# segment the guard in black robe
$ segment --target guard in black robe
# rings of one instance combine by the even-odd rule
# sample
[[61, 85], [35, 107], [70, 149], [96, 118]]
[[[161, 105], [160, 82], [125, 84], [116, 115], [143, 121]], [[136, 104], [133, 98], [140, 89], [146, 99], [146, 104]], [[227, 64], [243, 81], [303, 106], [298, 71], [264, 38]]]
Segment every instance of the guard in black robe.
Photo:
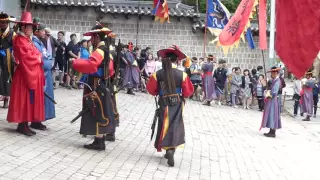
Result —
[[0, 12], [0, 96], [3, 96], [4, 103], [2, 107], [4, 108], [8, 108], [8, 105], [10, 93], [10, 83], [12, 79], [14, 64], [12, 53], [12, 42], [15, 35], [14, 29], [10, 29], [9, 23], [11, 19], [11, 17], [7, 15], [8, 14], [2, 12], [1, 14]]
[[115, 101], [115, 95], [114, 80], [115, 74], [113, 61], [110, 57], [109, 48], [104, 42], [105, 36], [111, 33], [112, 31], [99, 25], [95, 25], [92, 30], [84, 34], [86, 36], [91, 36], [91, 41], [95, 48], [95, 49], [89, 59], [79, 59], [73, 60], [73, 68], [80, 72], [88, 74], [88, 84], [84, 88], [83, 109], [84, 113], [81, 120], [80, 134], [87, 135], [95, 135], [95, 139], [93, 143], [88, 145], [84, 145], [84, 149], [105, 150], [105, 134], [110, 135], [108, 134], [114, 135], [115, 129], [118, 124], [119, 115], [117, 109]]
[[[155, 147], [159, 153], [162, 149], [166, 150], [165, 158], [168, 158], [168, 166], [174, 166], [174, 153], [176, 148], [182, 146], [185, 142], [185, 135], [183, 118], [182, 114], [185, 103], [185, 99], [192, 95], [194, 90], [193, 85], [186, 73], [178, 69], [177, 68], [176, 62], [185, 58], [186, 57], [175, 45], [174, 47], [158, 51], [158, 53], [162, 58], [162, 69], [153, 74], [147, 84], [147, 89], [149, 93], [155, 96], [159, 96], [158, 102], [160, 106], [158, 110], [159, 119], [157, 125], [157, 133], [155, 143]], [[152, 127], [154, 131], [156, 122], [154, 121]]]

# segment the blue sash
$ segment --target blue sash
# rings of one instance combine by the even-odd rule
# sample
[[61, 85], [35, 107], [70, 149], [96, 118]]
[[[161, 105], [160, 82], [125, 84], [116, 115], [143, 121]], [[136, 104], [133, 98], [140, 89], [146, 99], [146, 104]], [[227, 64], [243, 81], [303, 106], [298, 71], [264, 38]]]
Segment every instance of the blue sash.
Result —
[[[176, 92], [177, 94], [181, 94], [182, 93], [182, 89], [180, 88], [176, 88]], [[163, 96], [163, 92], [160, 88], [159, 95], [159, 96]]]

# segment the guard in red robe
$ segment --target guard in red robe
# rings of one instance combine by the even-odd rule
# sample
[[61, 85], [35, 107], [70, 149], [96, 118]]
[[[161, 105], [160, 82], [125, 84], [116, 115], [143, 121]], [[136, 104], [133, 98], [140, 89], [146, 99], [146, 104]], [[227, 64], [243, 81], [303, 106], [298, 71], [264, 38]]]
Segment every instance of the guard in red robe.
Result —
[[[159, 153], [163, 149], [167, 151], [165, 156], [168, 160], [167, 162], [170, 167], [174, 166], [174, 153], [176, 148], [183, 145], [185, 142], [185, 133], [182, 112], [183, 114], [183, 108], [185, 103], [185, 99], [192, 95], [194, 91], [193, 85], [186, 73], [176, 68], [177, 67], [176, 63], [186, 57], [179, 49], [176, 45], [171, 48], [165, 49], [158, 51], [158, 55], [162, 58], [162, 69], [153, 74], [147, 84], [147, 89], [149, 93], [153, 95], [158, 97], [159, 108], [157, 112], [158, 116], [158, 125], [157, 134], [155, 142], [155, 147]], [[155, 117], [152, 127], [153, 131], [154, 131], [156, 121]]]
[[28, 122], [40, 122], [45, 119], [44, 100], [44, 91], [45, 81], [44, 76], [42, 56], [33, 43], [31, 39], [33, 31], [33, 26], [38, 25], [33, 23], [31, 13], [24, 11], [21, 17], [21, 21], [16, 23], [19, 23], [20, 32], [13, 41], [13, 53], [16, 63], [16, 69], [12, 79], [11, 94], [8, 113], [7, 118], [8, 122], [13, 123], [19, 123], [17, 130], [18, 132], [28, 136], [30, 136], [37, 134], [28, 127]]
[[100, 25], [95, 25], [92, 30], [84, 34], [86, 36], [91, 36], [91, 41], [95, 49], [89, 59], [77, 59], [72, 61], [73, 67], [76, 71], [88, 74], [88, 83], [84, 88], [83, 111], [86, 111], [81, 118], [80, 134], [85, 135], [96, 135], [93, 143], [88, 145], [84, 145], [84, 148], [96, 150], [105, 150], [105, 139], [104, 135], [107, 134], [107, 139], [114, 142], [114, 137], [115, 129], [118, 124], [119, 117], [114, 97], [115, 96], [114, 81], [114, 76], [115, 72], [114, 70], [113, 61], [110, 57], [109, 48], [105, 43], [105, 36], [111, 33], [112, 31]]

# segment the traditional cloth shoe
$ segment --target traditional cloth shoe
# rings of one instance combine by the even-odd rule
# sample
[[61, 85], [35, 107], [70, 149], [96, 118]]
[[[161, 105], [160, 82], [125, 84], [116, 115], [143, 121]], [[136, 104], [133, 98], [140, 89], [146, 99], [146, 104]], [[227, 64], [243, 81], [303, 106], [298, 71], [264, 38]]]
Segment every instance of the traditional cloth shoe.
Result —
[[168, 160], [167, 163], [170, 167], [173, 167], [174, 165], [174, 157], [175, 149], [170, 149], [166, 151], [166, 156]]
[[104, 138], [98, 138], [96, 136], [92, 144], [84, 145], [84, 148], [87, 149], [92, 150], [96, 150], [100, 151], [105, 150], [105, 145]]
[[107, 134], [105, 137], [105, 141], [107, 141], [114, 142], [115, 140], [115, 135], [113, 134]]
[[32, 123], [31, 123], [30, 127], [34, 129], [43, 130], [43, 131], [47, 129], [47, 127], [40, 122], [34, 122]]

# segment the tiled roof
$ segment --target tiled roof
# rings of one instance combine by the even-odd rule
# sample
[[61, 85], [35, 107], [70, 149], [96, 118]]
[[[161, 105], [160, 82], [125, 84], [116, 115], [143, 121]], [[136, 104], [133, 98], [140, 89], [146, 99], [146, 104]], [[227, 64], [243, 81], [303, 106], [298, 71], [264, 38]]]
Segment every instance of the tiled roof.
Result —
[[[152, 16], [151, 12], [153, 9], [153, 1], [144, 1], [122, 0], [31, 0], [31, 3], [36, 4], [52, 6], [87, 6], [100, 7], [101, 12], [108, 13], [127, 14], [148, 15]], [[196, 13], [193, 6], [189, 6], [181, 3], [177, 0], [167, 1], [169, 8], [169, 16], [186, 17], [198, 17], [201, 15], [198, 13]]]
[[[120, 13], [131, 14], [148, 15], [152, 15], [151, 12], [153, 9], [153, 2], [151, 1], [135, 1], [115, 0], [105, 0], [103, 1], [104, 7], [101, 12], [110, 13], [117, 13], [122, 14]], [[196, 13], [193, 6], [190, 6], [180, 3], [180, 1], [167, 1], [169, 8], [169, 14], [170, 16], [193, 17], [198, 17], [201, 15], [198, 13]]]
[[53, 6], [57, 5], [66, 6], [91, 6], [96, 7], [101, 6], [101, 0], [31, 0], [31, 3], [44, 5]]

